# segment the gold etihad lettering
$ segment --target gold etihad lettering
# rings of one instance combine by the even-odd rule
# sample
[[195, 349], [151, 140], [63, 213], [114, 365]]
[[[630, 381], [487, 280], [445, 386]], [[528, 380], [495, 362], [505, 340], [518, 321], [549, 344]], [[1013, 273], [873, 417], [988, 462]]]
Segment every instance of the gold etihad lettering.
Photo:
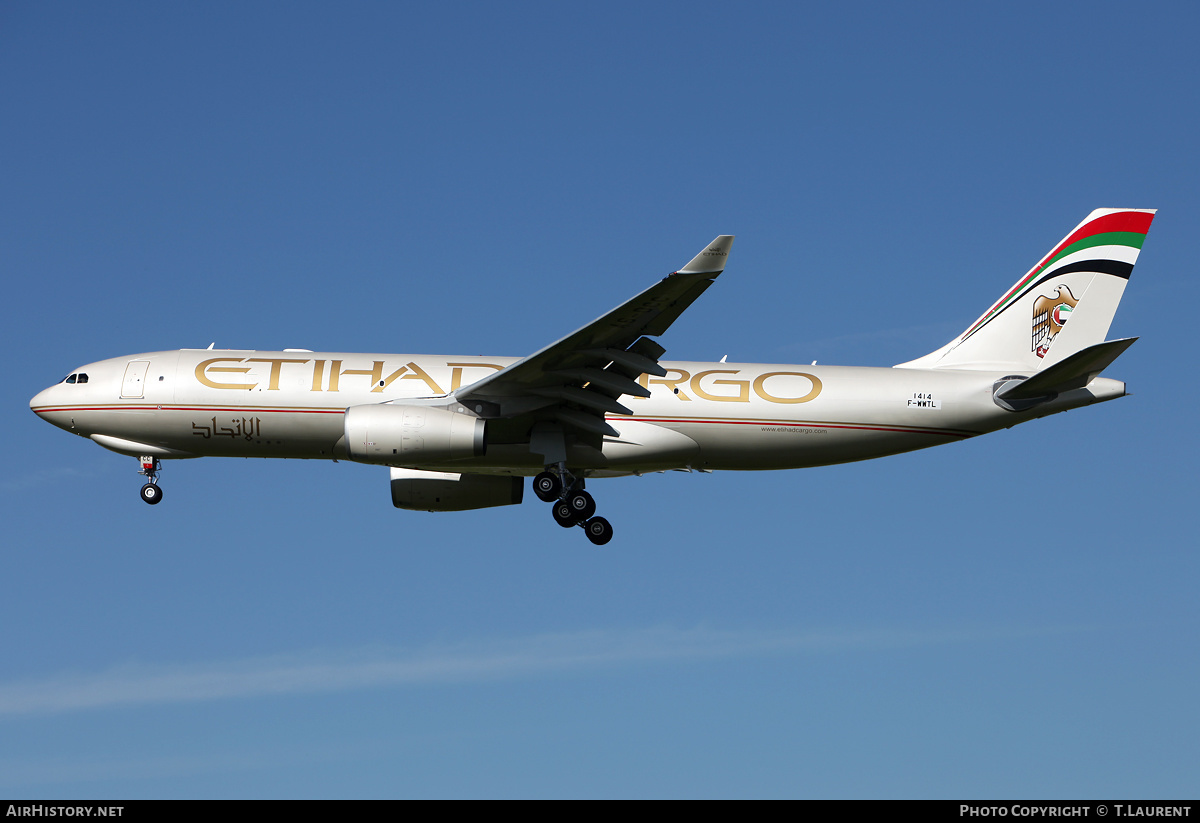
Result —
[[[697, 397], [708, 401], [748, 403], [751, 391], [762, 400], [777, 404], [797, 404], [812, 401], [824, 391], [822, 381], [812, 373], [784, 371], [767, 372], [752, 379], [711, 379], [717, 375], [739, 376], [740, 369], [712, 369], [693, 374], [683, 368], [667, 367], [667, 375], [660, 378], [643, 373], [636, 380], [643, 388], [663, 385], [681, 401], [690, 402], [692, 398], [679, 387], [685, 383]], [[260, 382], [232, 383], [217, 379], [218, 375], [247, 373], [253, 370], [248, 366], [218, 364], [269, 363], [267, 391], [279, 391], [283, 366], [313, 363], [311, 391], [338, 392], [342, 376], [367, 377], [372, 383], [371, 392], [381, 393], [396, 381], [406, 379], [423, 381], [434, 395], [447, 394], [433, 377], [415, 362], [410, 362], [383, 376], [385, 361], [373, 361], [370, 369], [342, 368], [343, 360], [306, 360], [283, 358], [239, 358], [219, 357], [203, 361], [194, 368], [195, 377], [202, 385], [217, 389], [249, 391], [258, 387]], [[791, 397], [774, 393], [783, 390], [777, 382], [773, 393], [767, 385], [771, 379], [797, 377], [808, 380], [810, 390], [799, 396]], [[450, 393], [462, 388], [464, 368], [485, 368], [501, 371], [505, 367], [490, 363], [447, 362], [446, 366], [451, 369]], [[328, 385], [323, 387], [328, 362]], [[630, 397], [633, 401], [646, 398]]]
[[[221, 380], [217, 377], [226, 373], [243, 374], [253, 371], [249, 365], [215, 365], [219, 363], [239, 364], [262, 363], [270, 364], [267, 391], [279, 391], [283, 365], [301, 365], [312, 363], [311, 391], [340, 392], [342, 378], [346, 376], [361, 376], [369, 379], [372, 392], [382, 392], [399, 378], [423, 381], [432, 393], [438, 395], [446, 394], [433, 377], [415, 362], [410, 362], [384, 377], [385, 361], [372, 361], [371, 368], [342, 368], [343, 360], [306, 360], [286, 358], [235, 358], [223, 357], [204, 360], [195, 367], [194, 374], [199, 383], [210, 388], [232, 390], [251, 390], [260, 386], [259, 382], [234, 383]], [[492, 364], [446, 364], [454, 366], [453, 377], [455, 381], [461, 380], [462, 367], [482, 366], [499, 370], [504, 367]], [[324, 385], [327, 362], [329, 366], [328, 384]]]
[[304, 364], [310, 362], [309, 360], [273, 358], [250, 358], [243, 361], [248, 363], [257, 362], [270, 363], [271, 365], [268, 388], [269, 391], [275, 391], [279, 390], [279, 383], [281, 368], [283, 364]]
[[490, 368], [499, 371], [503, 370], [503, 366], [487, 363], [459, 363], [451, 362], [446, 365], [452, 368], [451, 384], [450, 389], [451, 393], [462, 387], [462, 373], [464, 368]]
[[[376, 385], [370, 391], [378, 393], [383, 392], [395, 379], [412, 379], [424, 381], [435, 395], [442, 395], [446, 393], [441, 388], [429, 375], [414, 362], [410, 362], [395, 371], [385, 379], [376, 381]], [[411, 369], [412, 374], [403, 374]]]
[[334, 368], [330, 375], [330, 385], [328, 391], [340, 391], [340, 377], [347, 375], [363, 375], [371, 378], [371, 384], [375, 385], [381, 382], [384, 361], [373, 361], [373, 369], [351, 369], [341, 370], [341, 360], [333, 361]]
[[200, 362], [195, 369], [196, 379], [202, 384], [212, 388], [220, 389], [249, 390], [256, 387], [258, 383], [246, 384], [216, 382], [208, 377], [208, 372], [235, 373], [245, 373], [250, 371], [250, 367], [220, 367], [211, 365], [220, 362], [230, 362], [239, 363], [245, 361], [240, 358], [216, 358]]
[[381, 392], [391, 384], [395, 380], [408, 370], [408, 365], [401, 367], [385, 378], [371, 389], [372, 392]]

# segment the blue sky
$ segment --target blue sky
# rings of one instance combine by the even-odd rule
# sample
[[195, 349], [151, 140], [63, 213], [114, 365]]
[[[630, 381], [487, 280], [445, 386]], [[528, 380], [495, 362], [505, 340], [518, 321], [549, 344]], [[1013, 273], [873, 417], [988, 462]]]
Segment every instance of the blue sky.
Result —
[[[6, 455], [0, 490], [5, 539], [0, 561], [0, 794], [45, 797], [682, 796], [921, 797], [1195, 797], [1200, 773], [1196, 592], [1194, 263], [1199, 13], [1193, 4], [672, 4], [112, 4], [6, 4], [0, 12], [3, 317]], [[529, 494], [525, 506], [456, 514], [406, 513], [390, 507], [385, 470], [345, 463], [202, 460], [167, 465], [162, 506], [141, 504], [134, 462], [65, 435], [30, 414], [27, 399], [83, 362], [137, 352], [203, 346], [522, 356], [582, 325], [684, 263], [717, 233], [739, 235], [726, 274], [661, 340], [670, 358], [889, 366], [938, 348], [970, 322], [1095, 207], [1159, 208], [1111, 335], [1143, 337], [1106, 374], [1127, 381], [1134, 396], [963, 443], [867, 463], [791, 472], [655, 475], [593, 484], [618, 537], [601, 550], [558, 528]]]

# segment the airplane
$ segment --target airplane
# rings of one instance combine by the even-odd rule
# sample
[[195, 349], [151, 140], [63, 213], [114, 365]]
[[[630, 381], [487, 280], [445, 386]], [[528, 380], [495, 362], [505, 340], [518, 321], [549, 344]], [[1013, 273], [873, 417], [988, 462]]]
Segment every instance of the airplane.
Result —
[[561, 527], [581, 527], [594, 545], [607, 544], [614, 530], [584, 486], [588, 480], [671, 470], [697, 471], [795, 469], [864, 460], [957, 441], [1126, 394], [1124, 382], [1098, 376], [1138, 338], [1105, 339], [1156, 210], [1100, 209], [1095, 210], [955, 339], [925, 356], [889, 368], [664, 361], [665, 349], [656, 341], [724, 270], [735, 237], [721, 234], [683, 267], [594, 321], [524, 358], [327, 352], [189, 349], [138, 354], [88, 363], [31, 399], [30, 407], [41, 419], [117, 453], [139, 458], [143, 501], [160, 503], [159, 461], [207, 456], [346, 460], [389, 467], [392, 503], [403, 510], [452, 511], [521, 504], [526, 477]]

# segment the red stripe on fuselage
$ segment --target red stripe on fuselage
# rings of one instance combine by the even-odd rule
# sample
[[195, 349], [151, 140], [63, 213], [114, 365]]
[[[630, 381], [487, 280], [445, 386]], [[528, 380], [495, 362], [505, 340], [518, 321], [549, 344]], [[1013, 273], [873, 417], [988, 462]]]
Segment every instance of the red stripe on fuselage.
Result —
[[[675, 418], [630, 417], [621, 416], [612, 418], [616, 423], [625, 420], [636, 422], [659, 423], [677, 423], [791, 427], [828, 428], [915, 434], [927, 434], [963, 438], [977, 436], [979, 432], [967, 430], [948, 430], [914, 427], [903, 428], [879, 425], [819, 422], [800, 422], [780, 420], [744, 420]], [[210, 407], [171, 407], [114, 405], [97, 407], [51, 407], [34, 409], [35, 413], [48, 412], [92, 411], [140, 411], [145, 410], [259, 413], [344, 414], [344, 409], [294, 409], [230, 407], [226, 408]]]

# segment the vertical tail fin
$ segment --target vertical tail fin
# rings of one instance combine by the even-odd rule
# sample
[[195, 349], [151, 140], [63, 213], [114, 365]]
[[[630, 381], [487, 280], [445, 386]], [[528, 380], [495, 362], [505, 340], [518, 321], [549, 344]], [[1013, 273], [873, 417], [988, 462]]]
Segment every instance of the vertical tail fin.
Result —
[[1104, 341], [1156, 209], [1096, 209], [963, 333], [939, 350], [918, 359], [897, 365], [906, 368], [928, 368], [1039, 371], [1085, 348]]

